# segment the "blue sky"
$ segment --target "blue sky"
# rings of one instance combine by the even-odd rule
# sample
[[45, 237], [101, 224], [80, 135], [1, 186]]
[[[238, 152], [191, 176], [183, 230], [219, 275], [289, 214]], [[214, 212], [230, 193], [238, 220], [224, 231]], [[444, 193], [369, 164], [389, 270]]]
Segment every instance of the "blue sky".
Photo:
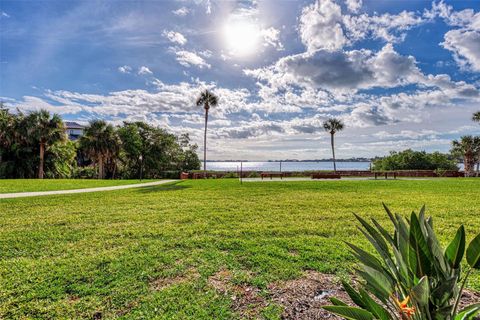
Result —
[[117, 124], [125, 120], [143, 120], [178, 133], [188, 132], [201, 149], [203, 110], [194, 106], [195, 98], [202, 89], [208, 88], [220, 96], [220, 104], [212, 113], [209, 124], [209, 153], [211, 159], [310, 159], [330, 157], [329, 136], [322, 131], [321, 122], [333, 115], [345, 121], [346, 129], [337, 136], [337, 153], [340, 158], [382, 155], [391, 150], [413, 149], [448, 151], [450, 140], [466, 134], [479, 134], [480, 127], [470, 121], [472, 113], [480, 109], [480, 1], [374, 1], [362, 0], [282, 1], [215, 1], [211, 0], [173, 1], [0, 1], [0, 99], [10, 108], [28, 111], [43, 108], [61, 114], [64, 118], [85, 123], [93, 119], [102, 118]]

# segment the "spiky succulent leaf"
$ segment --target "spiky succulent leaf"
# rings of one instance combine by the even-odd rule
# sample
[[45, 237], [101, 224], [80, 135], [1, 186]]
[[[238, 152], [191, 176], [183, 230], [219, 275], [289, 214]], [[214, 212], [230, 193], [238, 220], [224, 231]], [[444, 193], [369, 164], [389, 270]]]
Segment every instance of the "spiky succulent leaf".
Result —
[[467, 249], [466, 254], [468, 264], [473, 268], [478, 269], [480, 269], [480, 234], [478, 234], [470, 243]]
[[426, 275], [430, 275], [431, 270], [432, 266], [432, 262], [430, 258], [430, 254], [428, 246], [421, 226], [416, 214], [412, 212], [410, 223], [410, 232], [409, 239], [410, 245], [412, 249], [409, 256], [411, 265], [415, 265], [415, 271], [418, 278], [420, 278]]
[[455, 236], [451, 243], [448, 246], [445, 252], [445, 255], [449, 262], [451, 267], [456, 269], [459, 267], [464, 255], [465, 249], [465, 230], [462, 224], [457, 231]]
[[373, 299], [369, 296], [369, 295], [364, 289], [360, 289], [360, 294], [362, 297], [366, 305], [366, 309], [373, 314], [376, 319], [385, 320], [389, 320], [392, 318], [391, 317], [387, 310]]
[[365, 310], [359, 308], [344, 306], [325, 306], [324, 309], [333, 313], [341, 316], [345, 318], [345, 319], [360, 320], [370, 320], [374, 319], [373, 315], [369, 312]]
[[339, 299], [332, 297], [331, 296], [330, 301], [331, 303], [336, 306], [349, 306], [346, 303]]
[[423, 306], [427, 306], [429, 302], [430, 290], [428, 278], [429, 277], [425, 276], [420, 279], [420, 280], [418, 284], [412, 288], [411, 295], [412, 297], [418, 305]]
[[480, 303], [478, 303], [469, 306], [462, 310], [456, 315], [455, 316], [454, 320], [467, 320], [474, 319], [475, 316], [480, 313]]

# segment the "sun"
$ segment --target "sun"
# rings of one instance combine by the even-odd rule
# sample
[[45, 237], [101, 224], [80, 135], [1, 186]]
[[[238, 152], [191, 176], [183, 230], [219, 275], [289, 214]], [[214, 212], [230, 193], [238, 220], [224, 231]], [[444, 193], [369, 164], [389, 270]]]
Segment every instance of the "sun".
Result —
[[253, 22], [246, 20], [230, 19], [225, 25], [223, 31], [226, 45], [231, 54], [238, 56], [245, 56], [250, 55], [255, 52], [258, 46], [260, 34], [260, 30], [257, 25]]

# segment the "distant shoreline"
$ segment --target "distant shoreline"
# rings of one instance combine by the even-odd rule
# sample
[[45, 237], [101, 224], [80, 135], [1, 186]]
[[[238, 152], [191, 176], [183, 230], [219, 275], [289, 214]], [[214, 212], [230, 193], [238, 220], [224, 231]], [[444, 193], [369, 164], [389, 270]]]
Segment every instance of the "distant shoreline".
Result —
[[[284, 160], [234, 160], [208, 160], [205, 162], [332, 162], [333, 160], [334, 159], [329, 159], [309, 160], [291, 160], [288, 159]], [[336, 162], [371, 162], [375, 159], [336, 159]]]

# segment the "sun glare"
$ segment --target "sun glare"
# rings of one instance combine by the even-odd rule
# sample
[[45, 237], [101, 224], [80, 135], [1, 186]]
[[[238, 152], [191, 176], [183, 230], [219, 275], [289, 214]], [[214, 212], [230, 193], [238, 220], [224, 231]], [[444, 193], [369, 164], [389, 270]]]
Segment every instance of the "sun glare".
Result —
[[241, 20], [228, 21], [224, 28], [224, 35], [226, 44], [231, 54], [238, 56], [245, 56], [254, 53], [257, 47], [259, 40], [260, 35], [260, 31], [256, 24], [249, 21]]

